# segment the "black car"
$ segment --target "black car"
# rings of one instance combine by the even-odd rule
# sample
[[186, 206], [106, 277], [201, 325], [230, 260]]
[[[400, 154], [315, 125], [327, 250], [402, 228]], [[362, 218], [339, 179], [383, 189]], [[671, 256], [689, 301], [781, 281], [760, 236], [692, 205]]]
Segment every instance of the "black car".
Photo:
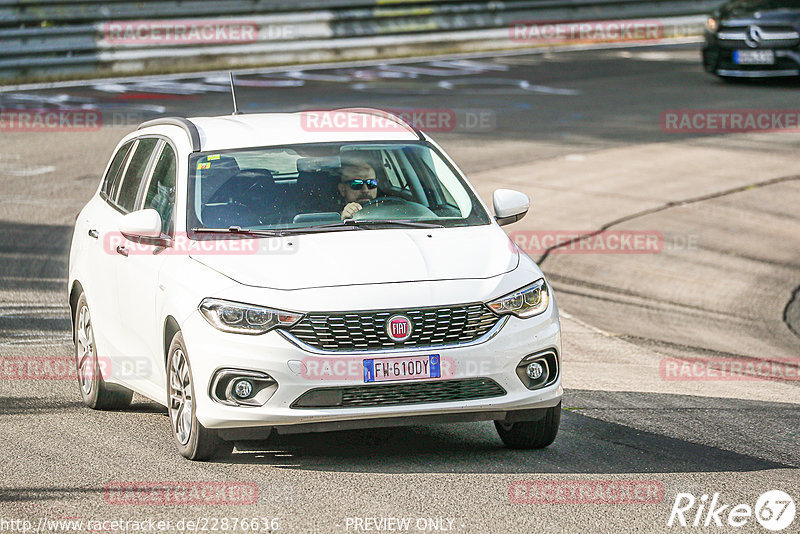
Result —
[[715, 10], [706, 22], [705, 41], [702, 54], [704, 67], [707, 71], [722, 77], [757, 78], [800, 75], [800, 1], [760, 0], [731, 0]]

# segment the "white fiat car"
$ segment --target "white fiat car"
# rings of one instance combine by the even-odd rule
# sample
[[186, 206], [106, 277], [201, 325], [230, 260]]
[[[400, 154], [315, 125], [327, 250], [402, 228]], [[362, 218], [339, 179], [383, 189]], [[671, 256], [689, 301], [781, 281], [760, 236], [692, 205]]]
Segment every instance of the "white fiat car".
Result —
[[[496, 190], [493, 217], [456, 165], [433, 140], [396, 117], [369, 110], [338, 110], [347, 127], [327, 128], [304, 113], [258, 114], [200, 118], [163, 118], [146, 122], [118, 144], [95, 195], [77, 217], [69, 261], [69, 289], [80, 391], [86, 405], [96, 409], [125, 409], [135, 391], [167, 407], [177, 448], [187, 459], [204, 460], [230, 454], [235, 442], [278, 434], [403, 425], [493, 420], [504, 444], [516, 448], [544, 448], [554, 441], [559, 427], [562, 392], [560, 322], [552, 290], [539, 267], [510, 240], [500, 226], [520, 220], [528, 210], [530, 199], [520, 192]], [[385, 128], [363, 127], [382, 114]]]

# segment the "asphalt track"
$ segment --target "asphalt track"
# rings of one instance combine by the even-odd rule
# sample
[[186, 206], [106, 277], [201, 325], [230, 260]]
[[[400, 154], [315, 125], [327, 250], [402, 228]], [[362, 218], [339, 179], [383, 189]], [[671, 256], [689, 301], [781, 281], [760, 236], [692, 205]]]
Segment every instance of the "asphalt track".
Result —
[[[240, 77], [239, 103], [244, 112], [358, 106], [444, 111], [459, 122], [431, 133], [454, 157], [488, 202], [495, 187], [512, 187], [532, 195], [533, 207], [526, 219], [507, 229], [519, 244], [530, 245], [532, 236], [586, 234], [603, 229], [663, 236], [656, 253], [622, 254], [531, 250], [554, 285], [563, 312], [565, 405], [558, 440], [545, 451], [527, 452], [504, 450], [490, 423], [427, 426], [278, 437], [265, 442], [241, 444], [228, 462], [188, 463], [175, 453], [165, 410], [139, 396], [127, 412], [95, 412], [83, 407], [72, 380], [3, 380], [0, 384], [0, 531], [15, 529], [2, 520], [27, 519], [36, 527], [41, 518], [83, 520], [162, 520], [270, 517], [281, 532], [363, 532], [393, 525], [387, 518], [409, 518], [409, 531], [500, 532], [768, 532], [753, 518], [743, 527], [666, 527], [677, 493], [718, 495], [721, 503], [754, 505], [764, 491], [781, 490], [800, 499], [800, 390], [797, 375], [692, 381], [665, 373], [665, 362], [699, 359], [748, 363], [797, 361], [800, 356], [800, 165], [798, 132], [677, 133], [664, 130], [661, 115], [672, 110], [797, 110], [796, 83], [727, 84], [702, 73], [696, 43], [683, 45], [432, 60], [312, 69], [253, 72]], [[203, 115], [230, 111], [224, 75], [110, 81], [0, 93], [3, 107], [85, 107], [102, 112], [104, 128], [86, 132], [0, 132], [0, 357], [4, 359], [71, 356], [71, 346], [65, 293], [67, 248], [75, 215], [92, 193], [113, 146], [139, 120], [163, 113]], [[253, 483], [258, 492], [250, 504], [155, 505], [150, 502], [120, 505], [103, 489], [119, 481]], [[642, 481], [662, 489], [654, 502], [533, 503], [512, 490], [522, 481]], [[785, 532], [800, 531], [800, 517]]]

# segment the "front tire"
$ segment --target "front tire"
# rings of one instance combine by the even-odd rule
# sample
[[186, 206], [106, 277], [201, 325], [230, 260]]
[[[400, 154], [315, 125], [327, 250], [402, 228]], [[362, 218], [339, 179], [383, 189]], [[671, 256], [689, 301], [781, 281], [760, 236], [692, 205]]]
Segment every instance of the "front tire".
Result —
[[517, 449], [540, 449], [549, 446], [555, 439], [560, 425], [561, 403], [556, 406], [547, 409], [544, 417], [537, 421], [527, 421], [512, 423], [507, 423], [503, 421], [495, 421], [495, 427], [501, 439], [508, 448]]
[[167, 381], [168, 407], [173, 437], [181, 455], [190, 460], [205, 461], [216, 458], [225, 458], [231, 454], [233, 447], [233, 443], [222, 440], [215, 431], [207, 429], [197, 420], [196, 414], [195, 391], [191, 368], [182, 335], [179, 331], [173, 338], [168, 351], [167, 368]]
[[85, 294], [81, 293], [75, 309], [75, 318], [73, 328], [73, 336], [75, 348], [75, 360], [79, 387], [84, 404], [95, 410], [121, 410], [130, 406], [134, 392], [122, 386], [108, 384], [103, 380], [94, 336], [91, 316]]

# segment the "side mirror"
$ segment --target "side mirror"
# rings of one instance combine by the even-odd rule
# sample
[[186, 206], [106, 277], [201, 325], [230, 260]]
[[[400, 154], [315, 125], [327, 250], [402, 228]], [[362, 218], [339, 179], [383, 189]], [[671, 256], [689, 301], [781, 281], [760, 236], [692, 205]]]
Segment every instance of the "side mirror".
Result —
[[525, 194], [514, 190], [504, 189], [497, 189], [493, 195], [493, 201], [496, 221], [501, 226], [507, 225], [521, 220], [528, 212], [530, 205], [530, 198]]
[[154, 209], [143, 209], [145, 210], [134, 211], [123, 216], [119, 224], [119, 229], [123, 236], [127, 239], [135, 242], [158, 246], [167, 246], [169, 243], [169, 238], [162, 235], [161, 231], [162, 225], [160, 214]]

